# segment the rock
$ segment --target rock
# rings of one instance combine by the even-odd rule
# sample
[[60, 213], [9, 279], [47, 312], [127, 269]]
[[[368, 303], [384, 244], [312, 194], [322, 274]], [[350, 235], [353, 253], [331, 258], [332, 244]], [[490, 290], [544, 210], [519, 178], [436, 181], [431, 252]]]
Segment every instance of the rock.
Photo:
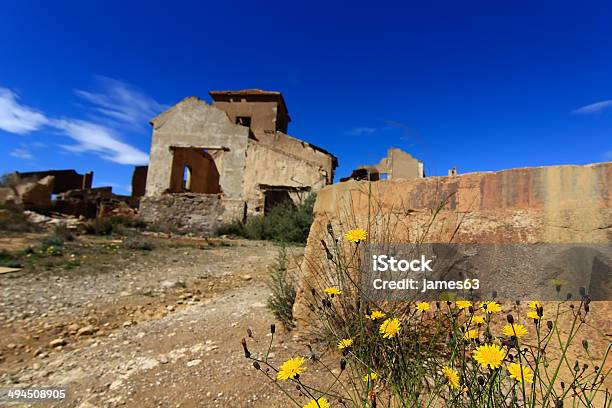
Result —
[[96, 332], [96, 328], [94, 326], [90, 325], [83, 327], [78, 330], [77, 335], [82, 336], [88, 335], [92, 335]]
[[80, 327], [78, 324], [74, 323], [72, 324], [71, 324], [65, 329], [71, 334], [76, 334]]
[[184, 285], [181, 281], [177, 281], [165, 280], [161, 282], [160, 283], [161, 288], [165, 289], [169, 289], [179, 287], [185, 286]]
[[163, 355], [159, 357], [159, 362], [162, 364], [166, 364], [170, 361], [169, 360], [165, 355]]
[[53, 340], [49, 343], [50, 348], [51, 347], [56, 347], [63, 346], [67, 344], [66, 340], [63, 338], [58, 338]]
[[196, 359], [194, 360], [188, 361], [186, 365], [189, 367], [193, 367], [198, 365], [201, 364], [202, 360], [200, 359]]
[[241, 277], [244, 281], [248, 281], [252, 280], [252, 276], [250, 275], [242, 275], [242, 277]]

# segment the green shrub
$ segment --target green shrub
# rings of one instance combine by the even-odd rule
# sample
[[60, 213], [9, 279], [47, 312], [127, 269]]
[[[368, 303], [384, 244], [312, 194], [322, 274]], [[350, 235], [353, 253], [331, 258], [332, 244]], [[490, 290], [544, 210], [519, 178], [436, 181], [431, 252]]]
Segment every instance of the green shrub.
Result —
[[14, 268], [19, 268], [23, 267], [23, 266], [18, 256], [15, 255], [5, 250], [0, 250], [0, 266], [2, 266]]
[[249, 239], [268, 240], [282, 242], [305, 243], [313, 220], [313, 209], [315, 196], [311, 194], [301, 203], [295, 205], [291, 202], [284, 202], [274, 207], [264, 216], [255, 216], [248, 219], [246, 223], [238, 222], [223, 226], [216, 231], [219, 235], [235, 235], [245, 237]]
[[123, 242], [123, 246], [128, 249], [141, 250], [149, 251], [154, 248], [153, 243], [149, 239], [142, 237], [134, 236], [130, 236]]
[[216, 230], [216, 234], [220, 236], [225, 235], [241, 236], [246, 237], [245, 224], [240, 221], [235, 221], [221, 226]]
[[84, 233], [90, 235], [110, 235], [113, 231], [113, 224], [109, 218], [97, 218], [95, 219], [89, 220], [85, 223], [83, 227], [84, 229]]
[[45, 250], [50, 247], [63, 247], [65, 243], [65, 240], [61, 235], [51, 234], [41, 240], [41, 249]]
[[22, 209], [16, 206], [0, 205], [0, 231], [5, 232], [16, 232], [20, 233], [27, 232], [36, 232], [42, 230], [39, 226], [31, 222], [25, 214]]
[[52, 235], [54, 235], [58, 237], [60, 237], [65, 241], [66, 241], [70, 242], [75, 240], [75, 236], [73, 232], [63, 223], [57, 225], [53, 228], [53, 232]]
[[283, 246], [279, 251], [275, 265], [270, 269], [270, 278], [268, 285], [272, 292], [267, 301], [267, 306], [273, 314], [282, 324], [288, 330], [294, 327], [293, 320], [293, 314], [292, 312], [296, 294], [294, 283], [288, 274], [287, 267], [288, 261], [285, 247]]
[[126, 235], [126, 228], [138, 229], [142, 230], [147, 228], [147, 224], [143, 220], [136, 218], [121, 216], [111, 216], [113, 217], [98, 218], [87, 221], [84, 226], [84, 232], [89, 235], [99, 235], [104, 236], [113, 234], [122, 235]]
[[41, 240], [40, 246], [40, 250], [43, 254], [53, 256], [59, 256], [63, 255], [64, 249], [65, 240], [63, 236], [54, 234], [51, 234]]

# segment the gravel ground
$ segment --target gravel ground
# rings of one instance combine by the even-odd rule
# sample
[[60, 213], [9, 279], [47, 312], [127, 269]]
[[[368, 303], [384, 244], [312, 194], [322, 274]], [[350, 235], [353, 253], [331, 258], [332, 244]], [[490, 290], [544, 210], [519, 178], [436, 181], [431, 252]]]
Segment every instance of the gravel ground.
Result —
[[[267, 347], [270, 323], [274, 320], [265, 305], [269, 290], [265, 284], [265, 278], [278, 253], [278, 247], [268, 243], [244, 241], [230, 241], [216, 245], [201, 245], [196, 240], [176, 246], [164, 242], [151, 251], [126, 251], [115, 242], [104, 242], [111, 252], [83, 258], [79, 266], [68, 270], [58, 268], [26, 270], [0, 276], [0, 387], [19, 387], [64, 386], [70, 391], [68, 399], [60, 403], [35, 405], [66, 407], [198, 407], [287, 406], [285, 397], [244, 359], [239, 341], [251, 328], [254, 338], [250, 340], [254, 353]], [[272, 351], [273, 360], [287, 357], [291, 350], [303, 348], [289, 334], [279, 333]], [[304, 250], [296, 247], [289, 250], [295, 265]]]

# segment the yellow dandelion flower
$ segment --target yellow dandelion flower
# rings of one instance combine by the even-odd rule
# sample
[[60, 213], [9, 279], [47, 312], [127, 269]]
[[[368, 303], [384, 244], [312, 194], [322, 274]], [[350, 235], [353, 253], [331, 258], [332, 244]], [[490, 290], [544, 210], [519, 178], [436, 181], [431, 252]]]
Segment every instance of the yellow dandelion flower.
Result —
[[501, 365], [505, 357], [505, 353], [498, 345], [494, 344], [486, 344], [478, 347], [476, 349], [473, 353], [473, 358], [484, 368], [488, 367], [492, 369], [499, 368]]
[[443, 373], [447, 380], [449, 385], [452, 389], [456, 390], [460, 389], [460, 380], [458, 372], [454, 369], [448, 366], [444, 366], [442, 370]]
[[540, 301], [531, 301], [528, 303], [528, 307], [531, 309], [536, 310], [540, 307], [542, 306]]
[[502, 311], [502, 307], [497, 302], [493, 301], [486, 301], [480, 303], [480, 309], [489, 314], [494, 313], [500, 312]]
[[324, 289], [324, 292], [329, 295], [340, 295], [343, 293], [342, 290], [340, 290], [334, 287], [328, 287]]
[[518, 338], [520, 338], [528, 333], [527, 329], [522, 325], [520, 324], [508, 324], [504, 326], [503, 330], [503, 334], [510, 337], [515, 336]]
[[458, 300], [455, 302], [457, 307], [461, 310], [469, 308], [471, 305], [472, 307], [472, 302], [465, 300]]
[[338, 342], [338, 346], [336, 347], [341, 350], [352, 346], [353, 342], [353, 340], [349, 338], [345, 339], [343, 339]]
[[388, 318], [380, 325], [379, 330], [380, 334], [382, 334], [384, 338], [393, 338], [399, 333], [401, 329], [401, 325], [400, 321], [396, 318]]
[[483, 324], [485, 323], [485, 319], [483, 316], [479, 315], [474, 315], [476, 316], [473, 316], [471, 321], [472, 321], [473, 324]]
[[362, 241], [365, 241], [367, 237], [367, 233], [368, 232], [363, 229], [359, 228], [348, 231], [345, 235], [345, 238], [349, 241], [351, 242], [358, 243]]
[[374, 320], [382, 318], [383, 318], [387, 315], [383, 312], [379, 311], [374, 310], [376, 311], [372, 311], [370, 315], [366, 315], [365, 317], [370, 320]]
[[478, 331], [476, 330], [467, 330], [464, 335], [464, 339], [474, 339], [478, 337]]
[[312, 399], [303, 407], [305, 408], [330, 408], [330, 404], [328, 400], [324, 397], [321, 397], [316, 400]]
[[538, 320], [544, 318], [544, 314], [543, 316], [539, 316], [538, 312], [536, 311], [530, 311], [527, 313], [527, 317], [531, 319]]
[[369, 372], [371, 373], [367, 374], [363, 377], [363, 381], [366, 382], [371, 382], [377, 379], [378, 379], [378, 377], [377, 373], [373, 372]]
[[430, 304], [427, 302], [420, 302], [416, 304], [416, 309], [423, 312], [429, 310], [430, 308]]
[[533, 383], [533, 378], [534, 374], [532, 370], [528, 367], [517, 363], [512, 363], [507, 367], [510, 375], [514, 379], [519, 382], [523, 382], [523, 379], [527, 383]]
[[305, 359], [304, 357], [299, 357], [299, 356], [290, 359], [286, 361], [280, 366], [280, 370], [277, 374], [277, 380], [284, 380], [293, 379], [304, 371], [304, 368], [302, 368], [302, 364], [304, 363]]

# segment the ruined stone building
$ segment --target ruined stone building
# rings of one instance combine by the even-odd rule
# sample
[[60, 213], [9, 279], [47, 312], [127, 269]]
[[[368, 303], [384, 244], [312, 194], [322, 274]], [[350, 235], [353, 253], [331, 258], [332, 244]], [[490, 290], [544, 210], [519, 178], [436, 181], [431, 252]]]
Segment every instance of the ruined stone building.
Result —
[[210, 232], [220, 225], [254, 215], [262, 214], [278, 202], [291, 199], [295, 202], [333, 182], [334, 172], [338, 164], [337, 158], [322, 148], [286, 134], [291, 119], [283, 97], [280, 92], [250, 89], [238, 91], [210, 91], [213, 102], [209, 104], [196, 97], [188, 97], [151, 120], [153, 131], [149, 168], [137, 168], [132, 181], [139, 191], [145, 186], [140, 205], [141, 214], [145, 220], [178, 228]]
[[421, 178], [425, 177], [424, 167], [423, 162], [415, 158], [407, 152], [397, 148], [389, 148], [386, 156], [378, 164], [361, 166], [353, 170], [350, 176], [341, 179], [340, 181], [343, 182], [350, 180], [364, 180], [377, 181], [383, 179], [408, 179]]

